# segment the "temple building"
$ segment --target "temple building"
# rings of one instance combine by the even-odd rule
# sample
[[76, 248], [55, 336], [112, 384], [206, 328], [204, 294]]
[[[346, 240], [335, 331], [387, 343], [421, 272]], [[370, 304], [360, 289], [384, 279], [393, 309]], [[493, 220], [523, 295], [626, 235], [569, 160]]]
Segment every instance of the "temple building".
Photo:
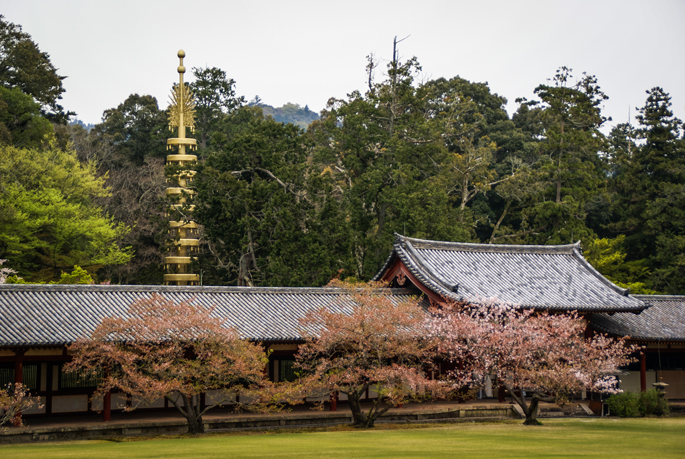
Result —
[[388, 282], [393, 286], [404, 287], [411, 286], [425, 294], [433, 303], [448, 300], [472, 302], [485, 298], [493, 298], [512, 303], [520, 307], [554, 311], [575, 311], [580, 313], [604, 312], [608, 313], [625, 312], [639, 313], [647, 307], [647, 303], [628, 295], [628, 291], [615, 285], [593, 268], [583, 257], [580, 251], [580, 243], [552, 246], [478, 244], [429, 241], [396, 235], [393, 249], [384, 265], [374, 279]]
[[591, 327], [596, 331], [616, 337], [629, 337], [629, 342], [645, 347], [637, 363], [631, 364], [620, 378], [622, 389], [634, 392], [643, 391], [650, 388], [657, 382], [662, 381], [668, 384], [667, 394], [670, 399], [685, 399], [685, 296], [661, 295], [633, 295], [638, 299], [649, 305], [648, 309], [639, 314], [618, 313], [614, 314], [593, 314], [590, 319]]
[[656, 382], [662, 381], [668, 384], [667, 396], [673, 399], [685, 399], [685, 296], [651, 295], [633, 295], [605, 278], [584, 259], [579, 243], [554, 246], [504, 245], [461, 243], [422, 240], [396, 235], [392, 251], [385, 263], [374, 279], [388, 282], [391, 287], [399, 287], [422, 293], [434, 304], [447, 300], [473, 302], [483, 298], [494, 298], [512, 303], [519, 307], [562, 312], [575, 311], [587, 321], [587, 335], [597, 332], [620, 338], [629, 337], [628, 342], [645, 347], [637, 362], [631, 365], [619, 376], [621, 389], [632, 391], [648, 390]]
[[[436, 304], [451, 300], [477, 302], [479, 298], [498, 298], [522, 307], [561, 312], [576, 311], [588, 322], [588, 333], [599, 332], [621, 337], [630, 336], [631, 340], [646, 347], [638, 362], [619, 375], [622, 387], [629, 390], [644, 390], [660, 379], [669, 384], [666, 395], [672, 399], [685, 399], [685, 296], [655, 296], [633, 295], [611, 283], [585, 261], [577, 244], [557, 246], [532, 246], [469, 244], [420, 240], [397, 235], [390, 257], [375, 278], [390, 282], [389, 295], [421, 295], [424, 301]], [[291, 378], [295, 351], [303, 341], [299, 321], [308, 311], [350, 300], [343, 289], [323, 288], [220, 287], [198, 286], [47, 285], [0, 285], [0, 384], [23, 382], [47, 403], [34, 413], [50, 414], [99, 410], [102, 402], [89, 400], [96, 382], [80, 381], [72, 374], [62, 372], [62, 367], [70, 358], [68, 346], [80, 337], [88, 336], [104, 317], [123, 315], [134, 301], [158, 293], [174, 301], [193, 299], [196, 304], [216, 306], [216, 314], [238, 330], [244, 338], [260, 342], [271, 352], [267, 374], [275, 381]], [[128, 403], [125, 396], [113, 394], [111, 409], [121, 409]], [[162, 408], [166, 402], [161, 401], [150, 408]]]

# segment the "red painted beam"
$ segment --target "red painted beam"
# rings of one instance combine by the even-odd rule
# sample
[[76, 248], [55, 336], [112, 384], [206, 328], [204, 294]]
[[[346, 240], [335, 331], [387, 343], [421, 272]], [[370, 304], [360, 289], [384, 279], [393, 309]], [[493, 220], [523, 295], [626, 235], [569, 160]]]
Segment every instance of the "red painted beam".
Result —
[[[431, 301], [431, 303], [438, 304], [443, 303], [446, 301], [443, 296], [433, 291], [419, 281], [404, 264], [399, 258], [396, 258], [384, 275], [381, 280], [390, 283], [396, 278], [398, 278], [398, 284], [401, 288], [408, 279], [415, 287], [416, 287], [424, 293]], [[405, 278], [406, 280], [400, 281], [401, 278]]]

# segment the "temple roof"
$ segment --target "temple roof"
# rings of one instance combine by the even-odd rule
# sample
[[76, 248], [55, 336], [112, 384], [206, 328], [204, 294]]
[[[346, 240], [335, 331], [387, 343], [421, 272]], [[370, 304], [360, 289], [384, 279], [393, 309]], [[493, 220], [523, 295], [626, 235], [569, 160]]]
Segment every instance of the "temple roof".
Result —
[[[59, 345], [69, 344], [93, 331], [103, 318], [123, 316], [134, 301], [150, 297], [154, 293], [159, 293], [168, 299], [178, 302], [193, 298], [193, 304], [216, 307], [215, 315], [224, 319], [227, 326], [236, 328], [243, 338], [261, 341], [302, 341], [301, 328], [298, 320], [308, 312], [324, 306], [349, 304], [351, 300], [345, 290], [334, 288], [273, 288], [243, 287], [168, 286], [76, 285], [24, 285], [0, 285], [0, 346]], [[387, 290], [388, 295], [407, 296], [408, 292]]]
[[659, 341], [685, 341], [685, 296], [657, 295], [636, 295], [634, 296], [651, 306], [640, 314], [622, 313], [610, 314], [592, 314], [591, 325], [598, 331], [618, 336], [628, 336], [636, 340]]
[[628, 295], [628, 291], [617, 286], [596, 271], [582, 256], [580, 244], [540, 246], [534, 245], [504, 245], [442, 242], [410, 238], [396, 234], [393, 250], [374, 280], [382, 279], [398, 259], [421, 284], [444, 298], [472, 302], [485, 298], [494, 298], [513, 303], [521, 307], [555, 310], [571, 310], [593, 312], [639, 312], [647, 307], [640, 299]]

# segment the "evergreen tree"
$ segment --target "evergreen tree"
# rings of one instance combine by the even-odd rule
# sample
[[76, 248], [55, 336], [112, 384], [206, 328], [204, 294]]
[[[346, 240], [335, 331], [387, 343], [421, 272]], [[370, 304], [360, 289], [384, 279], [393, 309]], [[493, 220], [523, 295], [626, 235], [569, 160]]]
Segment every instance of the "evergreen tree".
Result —
[[199, 141], [199, 152], [202, 157], [205, 149], [208, 147], [210, 138], [219, 128], [220, 124], [226, 115], [238, 109], [244, 102], [244, 96], [237, 97], [235, 90], [235, 80], [227, 78], [225, 71], [215, 67], [210, 68], [193, 68], [194, 81], [189, 86], [194, 96], [196, 105], [196, 115], [195, 120], [197, 136]]
[[62, 82], [66, 77], [57, 74], [57, 70], [51, 62], [48, 54], [40, 51], [37, 44], [32, 40], [30, 35], [22, 31], [22, 26], [7, 22], [4, 16], [0, 15], [0, 85], [9, 88], [18, 88], [24, 93], [32, 97], [41, 106], [41, 114], [52, 122], [65, 123], [73, 113], [64, 111], [63, 107], [57, 103], [64, 91]]
[[0, 87], [0, 144], [11, 145], [20, 148], [38, 148], [47, 147], [51, 141], [55, 139], [53, 127], [49, 121], [40, 114], [40, 105], [18, 88], [11, 89]]
[[[388, 67], [388, 79], [377, 84], [370, 78], [369, 90], [363, 95], [358, 92], [351, 93], [346, 100], [331, 99], [320, 120], [311, 125], [309, 131], [315, 138], [317, 145], [315, 160], [325, 173], [329, 173], [341, 190], [340, 198], [349, 219], [353, 236], [354, 277], [367, 279], [373, 276], [383, 263], [391, 247], [395, 232], [418, 237], [446, 240], [474, 240], [473, 224], [469, 209], [452, 206], [457, 196], [449, 193], [455, 186], [455, 181], [447, 171], [451, 171], [450, 156], [446, 138], [441, 135], [440, 126], [450, 125], [440, 113], [440, 107], [429, 107], [427, 92], [416, 88], [413, 80], [420, 68], [415, 58], [403, 63], [392, 61]], [[457, 132], [460, 128], [455, 125], [451, 132]], [[458, 110], [456, 102], [449, 107]], [[485, 141], [486, 149], [491, 148], [490, 143]], [[467, 194], [473, 190], [469, 182]], [[439, 177], [444, 169], [446, 177]]]
[[513, 121], [530, 136], [528, 152], [531, 145], [535, 153], [530, 167], [532, 172], [527, 178], [528, 193], [515, 225], [515, 231], [508, 235], [498, 236], [512, 242], [522, 243], [555, 244], [570, 243], [580, 239], [591, 240], [596, 236], [588, 224], [589, 211], [603, 212], [601, 205], [607, 167], [602, 154], [606, 149], [606, 140], [599, 129], [607, 121], [601, 112], [601, 103], [608, 98], [600, 89], [594, 76], [584, 75], [576, 84], [571, 84], [571, 69], [562, 66], [556, 73], [553, 85], [539, 85], [535, 91], [540, 100], [528, 102], [524, 100]]
[[646, 260], [651, 273], [649, 284], [653, 289], [670, 293], [685, 293], [685, 146], [681, 135], [682, 123], [670, 110], [670, 96], [662, 88], [656, 87], [649, 91], [644, 107], [640, 108], [637, 118], [640, 125], [637, 133], [644, 143], [632, 151], [625, 161], [625, 172], [616, 178], [615, 222], [610, 225], [610, 229], [626, 234], [626, 249], [629, 261]]
[[166, 140], [169, 136], [167, 125], [166, 111], [159, 109], [157, 101], [153, 96], [145, 95], [131, 94], [126, 100], [115, 108], [104, 110], [102, 122], [94, 127], [95, 135], [102, 137], [102, 140], [114, 148], [113, 155], [106, 159], [111, 167], [123, 166], [129, 163], [140, 166], [145, 162], [145, 158], [151, 157], [164, 158], [166, 154]]
[[320, 286], [328, 282], [340, 268], [348, 268], [345, 258], [350, 240], [344, 215], [340, 213], [339, 203], [330, 197], [333, 192], [333, 184], [327, 175], [318, 174], [310, 168], [308, 161], [312, 143], [296, 125], [279, 123], [271, 118], [265, 118], [259, 107], [245, 107], [232, 114], [227, 121], [229, 135], [198, 169], [194, 182], [197, 192], [193, 219], [204, 227], [204, 244], [195, 272], [203, 271], [203, 282], [223, 285]]

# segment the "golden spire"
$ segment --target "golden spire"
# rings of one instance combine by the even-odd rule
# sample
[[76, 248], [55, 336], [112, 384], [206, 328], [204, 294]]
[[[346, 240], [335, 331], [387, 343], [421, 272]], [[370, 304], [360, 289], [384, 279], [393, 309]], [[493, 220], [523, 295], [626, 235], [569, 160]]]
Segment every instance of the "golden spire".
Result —
[[[190, 267], [192, 261], [198, 253], [199, 243], [198, 235], [199, 227], [191, 218], [193, 206], [188, 201], [195, 193], [192, 187], [192, 180], [195, 173], [191, 168], [196, 161], [198, 157], [186, 153], [186, 146], [191, 150], [196, 149], [197, 143], [196, 139], [186, 138], [186, 128], [194, 129], [195, 104], [193, 95], [183, 80], [185, 69], [183, 65], [184, 51], [180, 49], [177, 54], [180, 60], [180, 64], [177, 69], [180, 76], [179, 83], [172, 90], [169, 111], [169, 130], [178, 129], [178, 138], [167, 138], [167, 149], [173, 152], [167, 156], [167, 164], [180, 167], [169, 179], [170, 185], [166, 191], [167, 195], [174, 198], [176, 203], [171, 206], [176, 210], [171, 214], [176, 216], [180, 212], [184, 217], [178, 221], [170, 221], [170, 233], [174, 240], [174, 244], [164, 260], [166, 273], [163, 280], [166, 285], [197, 285], [200, 281], [199, 275], [193, 273]], [[174, 148], [179, 151], [173, 153]]]
[[185, 72], [185, 68], [182, 61], [186, 54], [183, 50], [179, 50], [177, 54], [180, 60], [180, 64], [177, 69], [179, 74], [179, 84], [172, 89], [171, 93], [169, 111], [169, 125], [170, 131], [178, 127], [178, 138], [185, 138], [185, 128], [189, 127], [193, 133], [194, 129], [195, 104], [194, 97], [189, 87], [185, 85], [183, 78]]

